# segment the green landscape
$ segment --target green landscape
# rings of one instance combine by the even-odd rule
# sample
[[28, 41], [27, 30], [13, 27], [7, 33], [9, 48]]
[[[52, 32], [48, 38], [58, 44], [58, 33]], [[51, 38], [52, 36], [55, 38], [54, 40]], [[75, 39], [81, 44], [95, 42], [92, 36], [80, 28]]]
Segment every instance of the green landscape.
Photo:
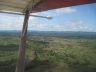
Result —
[[[55, 33], [53, 33], [55, 35], [51, 35], [52, 33], [46, 36], [44, 32], [42, 35], [33, 34], [35, 35], [30, 35], [31, 33], [27, 36], [29, 36], [31, 37], [28, 37], [27, 44], [26, 52], [25, 63], [26, 67], [25, 68], [25, 72], [96, 72], [96, 32], [93, 37], [93, 38], [89, 36], [92, 36], [92, 33], [91, 35], [87, 35], [83, 37], [82, 37], [80, 33], [80, 36], [73, 37], [70, 35], [69, 37], [68, 34], [64, 38], [63, 34], [64, 33], [59, 33], [59, 36]], [[18, 56], [18, 51], [20, 39], [20, 35], [16, 36], [18, 35], [13, 32], [7, 33], [9, 32], [5, 33], [3, 31], [1, 35], [0, 36], [0, 72], [15, 72], [17, 58]], [[47, 34], [48, 34], [48, 32], [46, 32]], [[81, 33], [84, 34], [86, 33]], [[90, 37], [85, 37], [88, 36]], [[60, 35], [61, 34], [61, 37]]]

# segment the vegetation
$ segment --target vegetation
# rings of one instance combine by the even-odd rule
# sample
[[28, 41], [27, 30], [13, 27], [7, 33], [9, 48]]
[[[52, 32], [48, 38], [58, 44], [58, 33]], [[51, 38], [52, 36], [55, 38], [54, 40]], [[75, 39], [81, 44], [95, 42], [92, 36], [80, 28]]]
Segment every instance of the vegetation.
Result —
[[[25, 72], [96, 72], [96, 39], [84, 38], [67, 38], [55, 37], [33, 36], [34, 37], [30, 37], [27, 42], [26, 54], [25, 63], [26, 65]], [[16, 62], [18, 54], [19, 37], [0, 37], [0, 72], [14, 72], [15, 70]]]

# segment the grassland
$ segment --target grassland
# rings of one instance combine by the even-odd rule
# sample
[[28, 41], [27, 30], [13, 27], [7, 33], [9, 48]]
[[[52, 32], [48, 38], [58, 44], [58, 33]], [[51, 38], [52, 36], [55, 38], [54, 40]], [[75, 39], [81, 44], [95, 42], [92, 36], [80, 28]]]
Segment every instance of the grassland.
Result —
[[[26, 56], [25, 61], [26, 66], [25, 71], [26, 72], [96, 72], [96, 39], [92, 39], [76, 38], [72, 39], [74, 38], [67, 39], [62, 37], [63, 38], [55, 37], [45, 37], [35, 36], [27, 40]], [[0, 72], [14, 72], [15, 70], [16, 62], [18, 54], [19, 37], [0, 37]]]

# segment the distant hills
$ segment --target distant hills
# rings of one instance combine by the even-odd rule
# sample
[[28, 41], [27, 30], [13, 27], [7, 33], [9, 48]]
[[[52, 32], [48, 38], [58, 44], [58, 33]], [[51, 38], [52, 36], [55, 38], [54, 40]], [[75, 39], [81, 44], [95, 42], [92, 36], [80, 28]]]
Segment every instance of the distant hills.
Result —
[[[28, 37], [37, 36], [53, 36], [58, 37], [71, 38], [96, 38], [96, 32], [88, 32], [74, 31], [28, 31]], [[1, 31], [0, 32], [0, 36], [4, 36], [7, 37], [12, 36], [17, 37], [21, 35], [21, 31], [11, 30], [7, 31], [9, 30], [5, 31], [7, 30], [3, 31], [5, 30]]]

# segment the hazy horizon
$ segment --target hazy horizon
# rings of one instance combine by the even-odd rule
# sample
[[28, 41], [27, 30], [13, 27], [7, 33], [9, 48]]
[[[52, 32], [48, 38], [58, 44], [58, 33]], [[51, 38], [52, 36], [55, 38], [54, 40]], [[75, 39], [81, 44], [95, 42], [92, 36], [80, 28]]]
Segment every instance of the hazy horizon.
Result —
[[[31, 31], [35, 32], [33, 31], [40, 32], [40, 31], [43, 32], [96, 32], [94, 31], [49, 31], [37, 30], [29, 30], [27, 31]], [[23, 31], [21, 30], [0, 30], [1, 31]]]

